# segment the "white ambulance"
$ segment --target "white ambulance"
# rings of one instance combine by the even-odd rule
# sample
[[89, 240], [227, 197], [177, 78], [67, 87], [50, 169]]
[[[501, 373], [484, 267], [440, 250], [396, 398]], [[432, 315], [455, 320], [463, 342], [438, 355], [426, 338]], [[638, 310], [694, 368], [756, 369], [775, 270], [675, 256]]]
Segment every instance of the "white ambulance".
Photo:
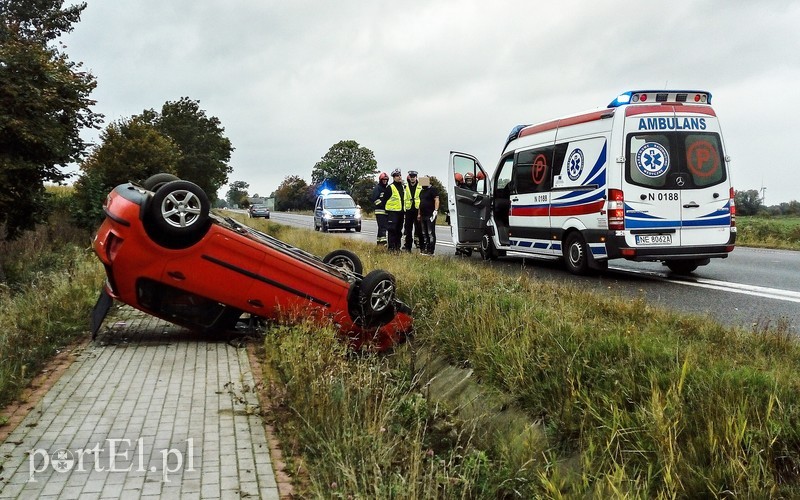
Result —
[[622, 93], [606, 108], [512, 129], [494, 173], [491, 177], [474, 156], [457, 152], [450, 153], [448, 195], [452, 236], [458, 253], [477, 248], [485, 259], [494, 259], [510, 252], [562, 259], [570, 272], [580, 274], [607, 268], [608, 260], [620, 258], [636, 261], [661, 261], [674, 273], [687, 274], [717, 258], [726, 258], [733, 249], [736, 237], [734, 191], [730, 181], [729, 162], [709, 91], [642, 90]]

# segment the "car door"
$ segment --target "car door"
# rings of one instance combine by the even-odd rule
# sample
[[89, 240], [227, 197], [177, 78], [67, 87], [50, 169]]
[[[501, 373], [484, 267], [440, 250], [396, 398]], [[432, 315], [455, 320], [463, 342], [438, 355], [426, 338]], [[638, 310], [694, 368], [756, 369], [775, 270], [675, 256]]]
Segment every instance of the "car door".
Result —
[[[450, 220], [453, 243], [457, 247], [478, 247], [486, 228], [490, 198], [486, 172], [475, 157], [465, 153], [451, 152], [448, 170], [448, 206], [450, 213]], [[468, 175], [472, 175], [475, 180], [475, 187], [468, 187], [463, 181]], [[457, 182], [457, 174], [461, 180]]]

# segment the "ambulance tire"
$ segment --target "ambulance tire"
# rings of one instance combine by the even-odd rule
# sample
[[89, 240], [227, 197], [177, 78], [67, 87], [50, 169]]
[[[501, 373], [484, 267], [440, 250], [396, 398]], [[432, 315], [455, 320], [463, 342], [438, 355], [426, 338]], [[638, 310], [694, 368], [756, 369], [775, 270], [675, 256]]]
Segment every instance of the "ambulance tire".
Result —
[[498, 257], [498, 253], [496, 248], [490, 235], [488, 234], [484, 234], [481, 241], [480, 250], [481, 256], [484, 261], [492, 260], [496, 260]]
[[681, 260], [677, 261], [667, 261], [666, 264], [672, 273], [682, 275], [688, 275], [695, 271], [699, 265], [696, 261], [692, 260]]
[[563, 249], [563, 257], [566, 268], [571, 273], [577, 275], [586, 275], [589, 271], [589, 248], [580, 232], [574, 231], [567, 236]]

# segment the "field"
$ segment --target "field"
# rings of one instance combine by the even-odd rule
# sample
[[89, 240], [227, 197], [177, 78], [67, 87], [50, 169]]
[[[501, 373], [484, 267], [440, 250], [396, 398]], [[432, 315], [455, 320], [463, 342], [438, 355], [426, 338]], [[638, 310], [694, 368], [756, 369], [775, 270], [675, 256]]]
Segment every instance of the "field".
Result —
[[739, 216], [737, 220], [738, 233], [737, 238], [737, 245], [765, 248], [773, 248], [793, 250], [800, 250], [800, 216], [776, 216], [772, 217], [758, 216]]

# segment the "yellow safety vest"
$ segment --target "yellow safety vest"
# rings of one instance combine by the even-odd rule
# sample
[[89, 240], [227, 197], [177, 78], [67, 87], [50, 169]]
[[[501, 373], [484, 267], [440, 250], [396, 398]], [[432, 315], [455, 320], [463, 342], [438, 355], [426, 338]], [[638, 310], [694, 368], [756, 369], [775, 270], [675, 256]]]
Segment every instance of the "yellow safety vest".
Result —
[[385, 205], [386, 211], [403, 211], [402, 199], [398, 190], [396, 186], [392, 183], [390, 184], [391, 192], [392, 193]]
[[[412, 196], [410, 190], [410, 186], [408, 183], [405, 188], [404, 210], [409, 211], [412, 207]], [[420, 205], [420, 194], [422, 190], [418, 182], [415, 187], [415, 191], [413, 196], [414, 204], [414, 208], [419, 209]]]

